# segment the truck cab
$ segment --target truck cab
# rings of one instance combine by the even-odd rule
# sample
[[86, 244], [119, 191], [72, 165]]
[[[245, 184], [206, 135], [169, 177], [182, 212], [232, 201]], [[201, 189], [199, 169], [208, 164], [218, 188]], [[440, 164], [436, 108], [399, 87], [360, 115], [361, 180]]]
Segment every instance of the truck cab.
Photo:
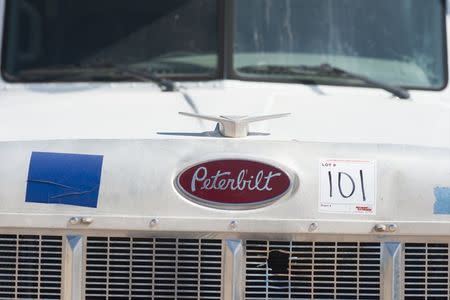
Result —
[[176, 0], [156, 1], [134, 0], [0, 0], [0, 299], [178, 299], [219, 300], [320, 299], [450, 299], [450, 97], [449, 78], [450, 0]]

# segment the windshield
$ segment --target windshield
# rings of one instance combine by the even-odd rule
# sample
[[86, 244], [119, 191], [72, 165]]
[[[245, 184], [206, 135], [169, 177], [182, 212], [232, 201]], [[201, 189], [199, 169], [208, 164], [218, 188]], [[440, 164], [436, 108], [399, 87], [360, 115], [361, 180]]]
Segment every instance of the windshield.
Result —
[[[292, 74], [292, 72], [277, 72], [273, 66], [315, 66], [328, 64], [393, 85], [416, 88], [433, 89], [441, 89], [446, 85], [445, 36], [444, 22], [445, 2], [440, 0], [259, 0], [234, 1], [234, 69], [238, 78], [282, 80], [312, 80], [316, 82], [336, 84], [358, 84], [358, 80], [341, 76], [325, 76], [321, 74]], [[264, 66], [271, 66], [271, 68], [260, 68]]]
[[[217, 4], [215, 0], [170, 0], [160, 1], [138, 0], [128, 1], [120, 0], [10, 0], [6, 2], [6, 18], [2, 65], [3, 77], [8, 81], [119, 81], [129, 79], [126, 75], [120, 76], [116, 73], [98, 72], [94, 70], [111, 66], [124, 65], [147, 69], [157, 76], [184, 78], [215, 77], [218, 71], [218, 29]], [[67, 70], [73, 70], [77, 75], [67, 76]], [[65, 76], [60, 76], [63, 70]], [[89, 70], [84, 73], [83, 69]]]

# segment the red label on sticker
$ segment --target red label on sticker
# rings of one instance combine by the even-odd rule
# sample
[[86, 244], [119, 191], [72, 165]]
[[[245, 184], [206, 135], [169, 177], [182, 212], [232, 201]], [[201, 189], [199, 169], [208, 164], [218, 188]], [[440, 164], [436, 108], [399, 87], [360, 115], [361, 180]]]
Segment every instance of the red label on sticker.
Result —
[[364, 206], [356, 206], [357, 211], [371, 212], [372, 210], [371, 208]]
[[198, 201], [203, 204], [217, 207], [230, 208], [252, 208], [269, 203], [276, 200], [286, 193], [291, 188], [291, 180], [287, 173], [281, 169], [265, 163], [248, 160], [228, 159], [230, 160], [217, 160], [201, 163], [191, 167], [185, 170], [178, 175], [176, 183], [180, 191], [191, 200]]

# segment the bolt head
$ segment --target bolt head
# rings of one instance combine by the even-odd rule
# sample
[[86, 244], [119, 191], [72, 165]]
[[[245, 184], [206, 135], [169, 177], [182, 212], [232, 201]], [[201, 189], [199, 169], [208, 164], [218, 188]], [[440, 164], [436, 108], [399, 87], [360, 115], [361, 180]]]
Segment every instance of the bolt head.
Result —
[[374, 227], [374, 231], [377, 232], [386, 232], [387, 230], [387, 226], [384, 224], [376, 224]]
[[81, 223], [85, 225], [89, 225], [90, 224], [94, 222], [92, 221], [94, 221], [92, 217], [82, 217], [81, 219]]

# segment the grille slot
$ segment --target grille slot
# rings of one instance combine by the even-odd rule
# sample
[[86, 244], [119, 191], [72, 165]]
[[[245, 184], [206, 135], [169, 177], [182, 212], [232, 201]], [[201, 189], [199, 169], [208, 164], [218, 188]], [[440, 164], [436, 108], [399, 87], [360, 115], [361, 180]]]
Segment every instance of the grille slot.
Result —
[[222, 240], [214, 240], [149, 238], [91, 237], [87, 237], [87, 242], [85, 263], [86, 267], [85, 291], [86, 299], [203, 299], [208, 300], [221, 299], [222, 261]]
[[[380, 243], [345, 242], [294, 242], [260, 241], [246, 241], [246, 286], [245, 290], [246, 300], [257, 299], [380, 299], [380, 272], [381, 250]], [[286, 274], [273, 274], [267, 263], [267, 256], [274, 251], [289, 254], [289, 267]]]
[[61, 299], [62, 256], [62, 237], [58, 236], [18, 235], [0, 235], [0, 299]]
[[405, 299], [441, 299], [446, 300], [450, 299], [449, 284], [449, 244], [431, 243], [406, 243], [404, 251], [405, 273], [404, 285], [405, 293]]

